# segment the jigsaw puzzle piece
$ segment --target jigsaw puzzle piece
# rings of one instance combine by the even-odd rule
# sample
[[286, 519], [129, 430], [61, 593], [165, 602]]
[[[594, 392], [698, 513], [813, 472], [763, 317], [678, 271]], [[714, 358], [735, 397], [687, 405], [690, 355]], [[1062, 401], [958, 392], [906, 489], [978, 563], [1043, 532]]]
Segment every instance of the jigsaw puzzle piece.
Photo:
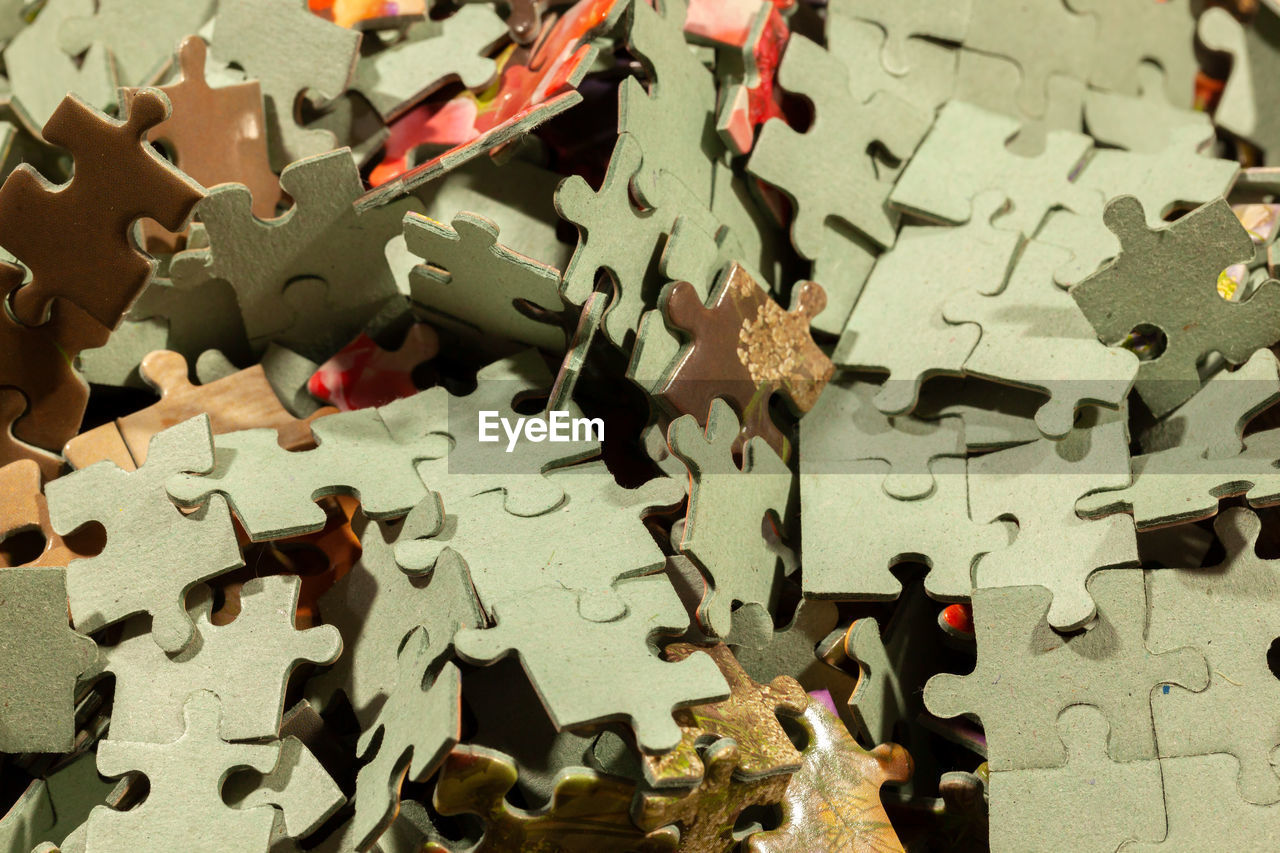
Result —
[[1035, 235], [1046, 213], [1055, 207], [1089, 211], [1097, 208], [1096, 193], [1075, 186], [1071, 180], [1093, 147], [1090, 137], [1067, 131], [1048, 132], [1043, 152], [1033, 157], [1020, 156], [1009, 151], [1005, 143], [1019, 131], [1019, 121], [954, 99], [939, 111], [938, 118], [894, 186], [889, 201], [905, 211], [934, 220], [953, 223], [967, 222], [979, 212], [972, 202], [985, 190], [1000, 190], [1013, 206], [999, 219], [1001, 228]]
[[1136, 532], [1126, 516], [1102, 520], [1083, 520], [1075, 514], [1077, 499], [1098, 487], [1124, 485], [1127, 480], [1128, 436], [1125, 416], [1114, 417], [1108, 421], [1091, 424], [1086, 420], [1061, 441], [1041, 440], [969, 460], [970, 511], [976, 520], [992, 522], [1012, 517], [1017, 523], [1017, 532], [1012, 544], [979, 557], [974, 568], [975, 588], [1038, 585], [1051, 590], [1054, 599], [1047, 620], [1056, 630], [1071, 630], [1086, 624], [1096, 612], [1086, 590], [1089, 575], [1100, 569], [1138, 567]]
[[683, 32], [687, 11], [687, 0], [662, 0], [658, 7], [633, 2], [628, 6], [627, 47], [648, 73], [648, 88], [633, 76], [624, 80], [618, 89], [619, 133], [633, 136], [644, 156], [632, 179], [641, 196], [653, 198], [664, 181], [672, 178], [704, 206], [710, 205], [713, 179], [713, 166], [723, 148], [715, 131], [716, 79], [687, 46]]
[[[472, 745], [457, 746], [445, 759], [432, 801], [441, 815], [477, 815], [484, 824], [484, 836], [475, 851], [533, 850], [545, 845], [586, 849], [603, 853], [658, 853], [676, 850], [676, 839], [669, 833], [645, 834], [634, 826], [628, 813], [636, 786], [586, 768], [567, 768], [556, 776], [547, 806], [532, 811], [513, 807], [506, 795], [515, 785], [522, 772], [511, 758], [499, 751]], [[425, 853], [448, 853], [452, 849], [438, 842], [425, 845]]]
[[1224, 754], [1208, 754], [1174, 758], [1162, 758], [1159, 763], [1167, 818], [1167, 836], [1159, 842], [1128, 842], [1120, 848], [1121, 853], [1169, 853], [1173, 851], [1208, 851], [1220, 849], [1264, 849], [1280, 830], [1280, 806], [1252, 804], [1237, 795], [1234, 784], [1238, 768], [1232, 756]]
[[284, 836], [295, 839], [303, 838], [316, 830], [347, 801], [333, 779], [302, 740], [292, 735], [279, 740], [279, 756], [274, 768], [260, 778], [260, 785], [249, 790], [241, 798], [231, 791], [224, 792], [224, 800], [242, 811], [264, 805], [273, 806], [279, 810], [273, 837], [282, 823]]
[[[459, 654], [464, 660], [484, 664], [516, 651], [557, 729], [616, 719], [625, 720], [635, 733], [637, 743], [645, 752], [663, 752], [679, 745], [682, 732], [672, 716], [673, 708], [726, 698], [731, 691], [712, 659], [699, 656], [677, 662], [663, 661], [651, 652], [649, 645], [655, 635], [678, 633], [688, 626], [688, 618], [671, 584], [663, 575], [624, 581], [615, 587], [617, 599], [625, 605], [622, 613], [600, 623], [581, 613], [578, 593], [561, 587], [546, 587], [496, 607], [496, 626], [485, 631], [462, 629], [454, 639]], [[605, 672], [597, 668], [601, 654], [608, 654], [615, 665]], [[584, 682], [588, 671], [594, 674]]]
[[1210, 50], [1228, 54], [1232, 57], [1231, 71], [1214, 112], [1214, 122], [1227, 131], [1258, 146], [1263, 152], [1280, 150], [1280, 125], [1262, 100], [1261, 92], [1280, 66], [1277, 53], [1280, 42], [1280, 11], [1264, 3], [1258, 5], [1248, 26], [1244, 26], [1225, 9], [1207, 9], [1196, 23], [1200, 42]]
[[0, 751], [11, 753], [71, 752], [75, 744], [74, 695], [77, 678], [97, 663], [98, 651], [94, 641], [71, 630], [67, 623], [66, 570], [60, 567], [0, 568], [0, 647], [5, 653], [0, 658]]
[[[133, 245], [131, 233], [134, 222], [145, 216], [172, 230], [180, 229], [205, 191], [163, 158], [144, 141], [149, 131], [170, 115], [169, 98], [156, 89], [141, 89], [122, 104], [123, 119], [110, 118], [73, 94], [64, 98], [44, 125], [43, 136], [48, 143], [70, 150], [76, 166], [73, 177], [63, 185], [53, 185], [29, 164], [19, 165], [0, 186], [0, 243], [32, 272], [31, 282], [16, 289], [11, 298], [13, 315], [24, 324], [37, 325], [46, 321], [55, 298], [71, 301], [104, 326], [114, 329], [147, 283], [154, 264]], [[76, 234], [77, 251], [66, 251], [65, 234]]]
[[221, 0], [214, 23], [211, 44], [213, 58], [239, 66], [248, 78], [259, 80], [264, 98], [272, 168], [279, 170], [296, 160], [330, 151], [337, 145], [331, 131], [307, 129], [298, 123], [299, 106], [304, 94], [316, 102], [334, 98], [347, 90], [355, 69], [362, 35], [338, 26], [308, 12], [306, 0]]
[[784, 311], [740, 264], [733, 263], [723, 275], [708, 306], [699, 297], [693, 284], [678, 281], [664, 291], [662, 306], [670, 325], [687, 333], [693, 341], [683, 349], [655, 396], [677, 415], [691, 415], [702, 423], [717, 400], [728, 401], [742, 421], [734, 449], [755, 438], [762, 438], [783, 460], [789, 456], [790, 444], [770, 415], [769, 404], [774, 392], [783, 394], [798, 414], [813, 408], [835, 367], [812, 339], [808, 324], [826, 306], [825, 292], [815, 282], [802, 282], [793, 290], [791, 311]]
[[[1270, 756], [1280, 743], [1280, 714], [1276, 710], [1280, 689], [1266, 661], [1270, 645], [1280, 631], [1275, 625], [1276, 600], [1280, 597], [1280, 562], [1257, 557], [1256, 546], [1262, 523], [1249, 509], [1235, 507], [1223, 511], [1213, 526], [1227, 553], [1218, 565], [1204, 568], [1164, 569], [1147, 572], [1149, 611], [1148, 645], [1157, 654], [1186, 643], [1203, 651], [1210, 673], [1209, 688], [1194, 693], [1184, 689], [1170, 689], [1153, 697], [1152, 711], [1161, 758], [1229, 753], [1239, 759], [1239, 793], [1247, 802], [1265, 804], [1280, 803], [1280, 780], [1270, 762]], [[1232, 726], [1220, 725], [1223, 719], [1232, 719]]]
[[1050, 399], [1036, 412], [1035, 421], [1042, 435], [1057, 440], [1069, 435], [1081, 407], [1094, 406], [1117, 409], [1123, 406], [1139, 370], [1139, 358], [1131, 352], [1103, 346], [1069, 296], [1054, 284], [1053, 273], [1068, 257], [1067, 251], [1034, 240], [1026, 244], [1003, 289], [991, 296], [978, 291], [954, 292], [943, 305], [942, 316], [949, 323], [977, 323], [982, 335], [964, 363], [964, 373], [1047, 393]]
[[280, 744], [229, 744], [219, 737], [220, 702], [214, 693], [202, 690], [191, 694], [184, 704], [185, 731], [178, 739], [165, 743], [141, 743], [107, 739], [97, 745], [97, 764], [100, 774], [111, 777], [139, 771], [147, 777], [150, 789], [144, 802], [128, 811], [117, 811], [102, 805], [94, 808], [87, 822], [86, 850], [131, 850], [180, 849], [201, 853], [228, 850], [266, 850], [275, 816], [272, 808], [233, 809], [224, 802], [220, 791], [227, 774], [234, 769], [245, 766], [267, 775], [277, 766]]
[[659, 788], [697, 784], [703, 778], [703, 764], [696, 745], [724, 737], [732, 737], [739, 747], [739, 758], [734, 773], [737, 778], [751, 780], [792, 773], [800, 767], [802, 757], [777, 719], [782, 716], [796, 717], [803, 713], [810, 699], [792, 676], [780, 675], [767, 684], [758, 684], [750, 678], [725, 643], [705, 647], [687, 643], [676, 643], [665, 648], [664, 657], [671, 662], [685, 661], [702, 651], [712, 658], [729, 685], [731, 695], [725, 700], [681, 708], [674, 713], [681, 732], [681, 741], [675, 748], [659, 755], [643, 754], [639, 757], [647, 785]]
[[359, 213], [352, 204], [364, 189], [360, 174], [348, 151], [344, 149], [291, 163], [281, 174], [280, 185], [295, 205], [273, 219], [261, 220], [254, 216], [250, 188], [236, 183], [215, 188], [199, 207], [201, 242], [174, 257], [169, 270], [175, 287], [182, 291], [221, 278], [234, 288], [250, 345], [259, 353], [274, 339], [317, 362], [325, 360], [360, 331], [400, 293], [386, 250], [387, 243], [402, 232], [404, 214], [421, 206], [411, 198]]
[[1257, 348], [1274, 343], [1280, 336], [1280, 284], [1265, 282], [1244, 302], [1227, 302], [1217, 293], [1216, 282], [1224, 267], [1253, 259], [1254, 245], [1227, 203], [1220, 199], [1202, 206], [1169, 225], [1154, 229], [1148, 224], [1140, 200], [1124, 195], [1108, 203], [1104, 221], [1121, 243], [1120, 256], [1071, 289], [1071, 294], [1104, 343], [1115, 346], [1133, 332], [1151, 328], [1163, 335], [1164, 349], [1156, 358], [1141, 363], [1135, 388], [1154, 415], [1163, 416], [1196, 393], [1200, 386], [1196, 362], [1215, 351], [1232, 364], [1243, 364]]
[[[1220, 101], [1213, 121], [1206, 113], [1173, 105], [1166, 100], [1163, 75], [1155, 66], [1144, 64], [1138, 68], [1138, 94], [1127, 94], [1089, 89], [1084, 98], [1084, 119], [1090, 135], [1100, 143], [1139, 153], [1157, 154], [1166, 148], [1170, 139], [1194, 128], [1205, 139], [1211, 135], [1214, 122], [1223, 127], [1225, 122]], [[1217, 15], [1207, 9], [1202, 18], [1207, 19]]]
[[467, 89], [484, 88], [493, 78], [498, 68], [487, 55], [507, 32], [507, 27], [494, 9], [474, 4], [465, 6], [443, 20], [421, 20], [408, 26], [400, 40], [370, 55], [362, 55], [357, 61], [351, 89], [360, 92], [384, 120], [390, 121], [406, 112], [433, 91], [455, 81]]
[[958, 54], [953, 98], [993, 112], [1016, 118], [1020, 126], [1018, 133], [1006, 142], [1007, 151], [1020, 156], [1033, 157], [1045, 150], [1048, 134], [1054, 130], [1080, 133], [1087, 88], [1083, 80], [1058, 74], [1051, 75], [1047, 80], [1045, 102], [1042, 114], [1032, 115], [1026, 112], [1019, 98], [1021, 78], [1019, 66], [1012, 60], [971, 50], [960, 50]]
[[326, 665], [334, 662], [342, 650], [341, 634], [330, 624], [297, 632], [294, 621], [301, 580], [294, 575], [259, 577], [246, 582], [240, 592], [240, 613], [228, 624], [211, 624], [212, 594], [206, 590], [188, 607], [201, 640], [175, 656], [166, 655], [146, 633], [137, 631], [115, 646], [104, 649], [105, 669], [116, 676], [111, 732], [114, 739], [135, 742], [167, 742], [182, 735], [180, 698], [202, 688], [215, 692], [222, 704], [220, 736], [233, 741], [274, 737], [279, 733], [286, 685], [293, 670], [305, 662]]
[[[838, 57], [798, 34], [789, 40], [777, 77], [782, 88], [806, 96], [814, 105], [814, 122], [804, 133], [799, 133], [780, 120], [771, 120], [763, 126], [746, 169], [753, 175], [785, 191], [796, 204], [790, 233], [796, 250], [804, 257], [813, 259], [821, 252], [823, 223], [830, 216], [848, 222], [880, 246], [892, 246], [896, 238], [897, 214], [886, 205], [893, 185], [880, 179], [869, 147], [876, 142], [901, 161], [910, 158], [929, 127], [929, 115], [890, 94], [880, 91], [864, 102], [854, 97], [849, 84], [849, 71]], [[829, 167], [834, 158], [844, 166], [835, 180]]]
[[75, 18], [92, 15], [97, 7], [93, 0], [48, 0], [33, 21], [4, 48], [4, 64], [16, 111], [33, 132], [46, 123], [69, 92], [75, 92], [89, 104], [104, 111], [116, 105], [117, 75], [112, 56], [103, 44], [91, 45], [80, 61], [63, 53], [59, 47], [61, 29], [64, 23]]
[[96, 12], [92, 17], [71, 17], [63, 22], [59, 32], [59, 44], [67, 55], [76, 56], [99, 44], [111, 54], [119, 79], [126, 85], [142, 85], [154, 82], [170, 62], [170, 46], [189, 34], [196, 32], [213, 17], [216, 0], [197, 0], [175, 4], [161, 0], [98, 0]]
[[1195, 51], [1196, 13], [1190, 0], [1165, 0], [1161, 3], [1142, 0], [1065, 0], [1067, 6], [1076, 12], [1090, 14], [1096, 21], [1096, 31], [1091, 41], [1092, 48], [1088, 81], [1093, 88], [1133, 94], [1139, 90], [1141, 68], [1153, 65], [1162, 71], [1164, 81], [1164, 96], [1171, 105], [1184, 108], [1192, 107], [1197, 67]]
[[1245, 447], [1244, 433], [1251, 420], [1280, 401], [1280, 362], [1270, 350], [1260, 348], [1239, 369], [1222, 371], [1207, 381], [1195, 396], [1156, 423], [1140, 436], [1140, 444], [1148, 454], [1180, 447], [1200, 449], [1205, 459], [1224, 459], [1239, 455]]
[[395, 817], [403, 780], [423, 781], [440, 766], [448, 752], [459, 740], [461, 724], [461, 675], [453, 662], [440, 662], [445, 649], [422, 628], [411, 633], [400, 650], [396, 682], [373, 725], [361, 734], [356, 753], [367, 762], [361, 767], [356, 780], [356, 813], [347, 835], [356, 850], [368, 850]]
[[808, 737], [800, 768], [789, 778], [782, 807], [783, 821], [780, 827], [751, 835], [747, 842], [748, 853], [784, 853], [797, 850], [838, 849], [868, 849], [897, 852], [903, 849], [878, 794], [885, 782], [906, 782], [913, 773], [912, 757], [901, 747], [890, 743], [867, 752], [858, 745], [829, 710], [812, 700], [798, 721]]
[[908, 74], [917, 67], [912, 49], [913, 43], [925, 38], [940, 42], [959, 43], [964, 41], [968, 28], [974, 0], [940, 3], [929, 0], [834, 0], [828, 4], [828, 28], [832, 17], [863, 19], [877, 24], [885, 32], [884, 45], [878, 60], [889, 74], [900, 76]]
[[908, 416], [887, 417], [875, 409], [873, 401], [880, 389], [875, 385], [843, 378], [829, 384], [824, 394], [800, 424], [800, 442], [803, 449], [804, 471], [811, 474], [839, 474], [859, 462], [875, 459], [889, 463], [890, 471], [883, 484], [884, 491], [893, 498], [904, 501], [928, 498], [936, 490], [930, 467], [934, 461], [943, 457], [964, 457], [965, 443], [962, 421], [956, 416], [928, 422]]
[[979, 658], [971, 675], [939, 674], [928, 680], [923, 702], [931, 713], [946, 718], [968, 713], [982, 719], [991, 771], [1063, 767], [1068, 757], [1059, 737], [1046, 738], [1043, 733], [1055, 730], [1058, 715], [1067, 705], [1094, 705], [1111, 724], [1107, 753], [1116, 762], [1155, 759], [1157, 748], [1151, 713], [1151, 693], [1160, 684], [1174, 684], [1201, 691], [1209, 680], [1203, 654], [1188, 646], [1152, 653], [1146, 645], [1147, 598], [1141, 571], [1115, 570], [1095, 573], [1088, 581], [1088, 590], [1097, 603], [1098, 621], [1090, 630], [1067, 638], [1053, 631], [1046, 620], [1052, 593], [1040, 586], [980, 588], [973, 593], [973, 612]]
[[742, 467], [735, 464], [733, 450], [739, 434], [737, 420], [728, 404], [718, 398], [711, 403], [705, 432], [689, 414], [672, 422], [667, 431], [670, 451], [688, 467], [691, 482], [689, 505], [683, 534], [677, 548], [694, 560], [708, 581], [698, 611], [698, 623], [714, 636], [726, 636], [730, 628], [730, 612], [734, 601], [768, 605], [774, 600], [776, 584], [775, 557], [760, 530], [768, 514], [786, 518], [792, 482], [791, 471], [758, 437], [742, 446]]
[[1049, 82], [1055, 74], [1083, 81], [1089, 79], [1098, 26], [1094, 18], [1073, 13], [1061, 0], [1046, 2], [1026, 3], [1021, 0], [973, 0], [964, 45], [969, 49], [1010, 59], [1017, 65], [1022, 80], [1017, 99], [1019, 108], [1029, 116], [1036, 117], [1044, 115]]
[[437, 312], [481, 331], [485, 335], [508, 339], [554, 352], [565, 349], [565, 333], [562, 327], [530, 315], [529, 306], [551, 319], [565, 310], [559, 287], [559, 271], [517, 253], [498, 243], [498, 225], [482, 216], [464, 211], [454, 215], [451, 228], [419, 214], [406, 214], [404, 222], [405, 237], [410, 252], [427, 261], [410, 272], [410, 288], [413, 301], [433, 314]]
[[[974, 198], [972, 219], [958, 228], [907, 226], [900, 232], [898, 244], [879, 258], [833, 352], [832, 360], [843, 367], [883, 371], [890, 374], [873, 401], [880, 411], [890, 415], [902, 415], [915, 408], [923, 381], [937, 375], [960, 375], [964, 363], [980, 339], [980, 329], [946, 323], [941, 308], [950, 294], [967, 289], [992, 294], [1002, 289], [1022, 239], [1018, 233], [991, 226], [991, 220], [1005, 205], [1005, 197], [996, 191]], [[903, 340], [911, 340], [912, 346], [901, 346]], [[964, 264], [955, 264], [956, 258], [964, 258]]]
[[[1057, 725], [1069, 757], [1063, 767], [992, 771], [988, 782], [991, 816], [991, 850], [996, 851], [1055, 851], [1064, 849], [1114, 853], [1118, 844], [1134, 839], [1159, 840], [1164, 834], [1166, 822], [1160, 761], [1152, 760], [1117, 762], [1107, 756], [1108, 724], [1095, 708], [1072, 705], [1061, 712]], [[1070, 809], [1071, 813], [1089, 815], [1088, 821], [1061, 821], [1059, 807]]]
[[148, 612], [152, 616], [151, 636], [163, 650], [173, 653], [184, 649], [195, 635], [195, 627], [183, 604], [187, 592], [194, 584], [243, 565], [227, 503], [220, 495], [212, 496], [205, 506], [190, 514], [181, 513], [165, 491], [165, 481], [181, 472], [210, 470], [215, 462], [208, 415], [201, 415], [157, 434], [151, 442], [147, 463], [129, 473], [105, 461], [52, 481], [45, 487], [53, 529], [63, 537], [94, 521], [106, 529], [106, 545], [99, 554], [69, 561], [67, 578], [72, 620], [78, 629], [89, 633], [137, 613]]

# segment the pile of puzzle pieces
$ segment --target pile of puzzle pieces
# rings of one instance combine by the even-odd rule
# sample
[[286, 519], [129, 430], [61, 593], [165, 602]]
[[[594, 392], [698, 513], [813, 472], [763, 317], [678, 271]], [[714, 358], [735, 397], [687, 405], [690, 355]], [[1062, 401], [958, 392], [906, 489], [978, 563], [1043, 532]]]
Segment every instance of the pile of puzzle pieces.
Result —
[[531, 851], [535, 853], [1268, 850], [1280, 825], [1280, 163], [1280, 0], [0, 0], [0, 853]]

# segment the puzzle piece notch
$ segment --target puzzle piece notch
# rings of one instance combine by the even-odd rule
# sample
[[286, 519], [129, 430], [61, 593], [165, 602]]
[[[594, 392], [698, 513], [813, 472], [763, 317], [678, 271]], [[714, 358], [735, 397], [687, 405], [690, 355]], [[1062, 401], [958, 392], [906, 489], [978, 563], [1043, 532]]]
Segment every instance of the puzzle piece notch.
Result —
[[[157, 154], [144, 140], [149, 131], [170, 116], [170, 101], [162, 91], [143, 88], [126, 100], [124, 119], [110, 119], [75, 95], [67, 95], [43, 127], [44, 140], [70, 151], [77, 164], [73, 178], [63, 185], [53, 185], [30, 165], [19, 165], [0, 187], [0, 243], [32, 272], [32, 280], [12, 294], [12, 312], [23, 324], [37, 325], [47, 320], [54, 299], [62, 298], [75, 304], [108, 329], [116, 327], [151, 275], [154, 264], [133, 246], [130, 234], [134, 221], [147, 216], [171, 231], [180, 229], [205, 191]], [[77, 234], [78, 252], [65, 251], [65, 234]]]
[[1119, 239], [1123, 250], [1116, 259], [1071, 289], [1071, 294], [1104, 343], [1115, 346], [1138, 327], [1153, 326], [1166, 337], [1165, 350], [1156, 358], [1141, 363], [1135, 388], [1154, 415], [1162, 416], [1193, 395], [1201, 386], [1195, 364], [1214, 351], [1233, 364], [1243, 364], [1256, 349], [1280, 339], [1280, 284], [1265, 282], [1244, 302], [1227, 302], [1216, 292], [1218, 276], [1228, 265], [1250, 261], [1255, 253], [1251, 239], [1224, 199], [1207, 203], [1169, 225], [1155, 229], [1148, 226], [1141, 202], [1127, 195], [1109, 201], [1104, 214], [1106, 225]]

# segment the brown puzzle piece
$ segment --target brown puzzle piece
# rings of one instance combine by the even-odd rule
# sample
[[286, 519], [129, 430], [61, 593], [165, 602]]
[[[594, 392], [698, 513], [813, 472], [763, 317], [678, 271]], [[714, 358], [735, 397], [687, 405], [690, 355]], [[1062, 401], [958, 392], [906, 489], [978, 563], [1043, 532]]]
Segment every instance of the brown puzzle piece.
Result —
[[[49, 320], [40, 327], [27, 327], [16, 321], [0, 307], [0, 386], [14, 386], [26, 394], [27, 412], [11, 425], [13, 434], [19, 440], [48, 449], [58, 449], [77, 432], [87, 403], [88, 387], [71, 366], [80, 350], [103, 346], [110, 332], [74, 304], [59, 300], [52, 305]], [[15, 265], [0, 263], [0, 301], [5, 301], [22, 282], [23, 270]], [[98, 283], [100, 278], [90, 277], [88, 281]], [[0, 463], [12, 460], [6, 457]]]
[[[270, 167], [262, 94], [258, 81], [253, 80], [213, 89], [205, 81], [206, 44], [202, 38], [192, 35], [183, 40], [178, 49], [178, 61], [182, 74], [180, 80], [158, 88], [169, 97], [173, 109], [169, 118], [152, 127], [147, 135], [148, 140], [161, 143], [177, 166], [206, 188], [233, 181], [248, 186], [252, 194], [254, 215], [262, 219], [272, 218], [283, 196], [278, 179]], [[170, 253], [178, 249], [176, 237], [144, 221], [144, 246], [151, 250]]]
[[66, 566], [68, 561], [84, 555], [75, 545], [83, 546], [87, 554], [95, 550], [84, 534], [78, 533], [66, 540], [53, 531], [41, 486], [42, 472], [34, 461], [23, 459], [0, 467], [0, 542], [13, 535], [30, 530], [39, 530], [45, 538], [44, 550], [35, 559], [15, 564], [4, 551], [0, 551], [0, 567], [23, 566]]
[[769, 401], [774, 392], [781, 391], [799, 412], [810, 410], [835, 368], [813, 341], [808, 324], [826, 305], [825, 291], [815, 282], [800, 282], [794, 290], [792, 311], [785, 311], [735, 262], [720, 283], [711, 308], [704, 305], [692, 283], [676, 282], [664, 296], [666, 315], [674, 326], [686, 330], [692, 337], [657, 396], [679, 414], [689, 413], [704, 424], [712, 399], [719, 396], [729, 400], [743, 421], [739, 445], [754, 435], [763, 437], [785, 460], [790, 444], [769, 415]]
[[36, 464], [40, 473], [47, 479], [51, 479], [59, 473], [63, 462], [62, 458], [48, 451], [17, 439], [11, 431], [11, 427], [23, 414], [27, 408], [26, 396], [20, 391], [13, 388], [0, 388], [0, 465], [20, 460], [27, 460]]
[[124, 100], [125, 120], [111, 119], [72, 94], [67, 95], [44, 126], [44, 139], [71, 152], [75, 162], [73, 179], [62, 185], [53, 185], [28, 164], [19, 165], [0, 188], [0, 243], [32, 271], [32, 281], [13, 295], [12, 309], [18, 319], [30, 325], [40, 324], [56, 297], [70, 300], [103, 325], [114, 329], [152, 274], [152, 262], [133, 245], [131, 231], [134, 221], [147, 216], [173, 232], [181, 228], [196, 203], [205, 195], [202, 188], [162, 159], [144, 139], [148, 131], [168, 116], [169, 98], [155, 89], [141, 89]]
[[664, 657], [671, 661], [680, 661], [702, 651], [713, 658], [730, 686], [731, 694], [728, 699], [693, 706], [675, 711], [674, 716], [681, 730], [681, 741], [673, 750], [659, 755], [641, 755], [646, 781], [656, 787], [676, 786], [696, 782], [703, 776], [703, 762], [696, 747], [710, 738], [731, 738], [738, 744], [739, 754], [735, 767], [736, 776], [745, 779], [758, 779], [794, 771], [800, 766], [801, 756], [775, 716], [779, 713], [798, 715], [804, 711], [809, 699], [802, 687], [790, 676], [779, 676], [763, 686], [750, 678], [725, 644], [708, 647], [676, 642], [665, 649]]
[[316, 446], [310, 431], [311, 420], [337, 411], [331, 407], [321, 409], [307, 419], [297, 419], [284, 409], [266, 377], [261, 365], [256, 365], [205, 385], [191, 385], [186, 360], [178, 353], [162, 350], [150, 353], [141, 363], [140, 371], [144, 379], [161, 393], [160, 402], [73, 438], [67, 445], [66, 455], [78, 469], [99, 460], [91, 458], [95, 450], [107, 447], [112, 437], [102, 435], [118, 429], [120, 439], [132, 462], [131, 471], [145, 462], [149, 442], [156, 433], [202, 413], [209, 414], [213, 434], [221, 434], [247, 429], [266, 427], [277, 429], [280, 446], [290, 450], [304, 450]]

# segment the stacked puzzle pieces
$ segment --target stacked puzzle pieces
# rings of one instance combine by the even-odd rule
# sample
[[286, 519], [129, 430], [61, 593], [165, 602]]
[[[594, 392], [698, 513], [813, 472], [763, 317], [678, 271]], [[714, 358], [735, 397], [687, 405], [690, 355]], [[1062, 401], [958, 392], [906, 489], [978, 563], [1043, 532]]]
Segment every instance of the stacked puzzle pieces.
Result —
[[1280, 23], [1277, 0], [0, 0], [0, 853], [623, 853], [1271, 851], [1280, 845]]

